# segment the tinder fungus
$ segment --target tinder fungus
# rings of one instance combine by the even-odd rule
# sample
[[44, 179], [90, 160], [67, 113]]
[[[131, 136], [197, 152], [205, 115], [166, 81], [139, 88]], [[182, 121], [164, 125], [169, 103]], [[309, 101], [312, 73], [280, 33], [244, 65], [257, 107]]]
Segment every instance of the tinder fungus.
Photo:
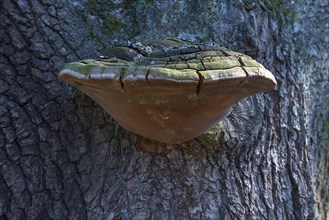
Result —
[[207, 45], [192, 45], [176, 40], [163, 40], [140, 43], [135, 43], [128, 46], [115, 47], [111, 49], [99, 59], [87, 59], [67, 64], [59, 74], [59, 77], [85, 93], [106, 110], [120, 125], [128, 130], [154, 140], [171, 144], [180, 143], [194, 138], [202, 134], [230, 113], [232, 105], [244, 98], [254, 94], [271, 90], [276, 87], [276, 81], [273, 75], [260, 64], [249, 56], [217, 46]]

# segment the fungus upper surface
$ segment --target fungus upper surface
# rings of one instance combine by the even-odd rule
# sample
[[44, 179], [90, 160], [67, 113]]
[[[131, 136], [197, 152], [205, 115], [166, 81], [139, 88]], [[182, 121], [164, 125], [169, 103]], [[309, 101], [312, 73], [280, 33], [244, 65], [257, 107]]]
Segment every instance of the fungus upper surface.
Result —
[[87, 59], [67, 64], [59, 74], [59, 77], [87, 94], [106, 110], [118, 123], [126, 129], [151, 139], [170, 144], [179, 143], [195, 138], [210, 128], [229, 113], [232, 105], [244, 98], [254, 94], [271, 90], [277, 85], [273, 75], [258, 62], [246, 55], [217, 46], [201, 45], [191, 45], [175, 40], [163, 40], [136, 43], [126, 46], [115, 47], [106, 52], [102, 59]]

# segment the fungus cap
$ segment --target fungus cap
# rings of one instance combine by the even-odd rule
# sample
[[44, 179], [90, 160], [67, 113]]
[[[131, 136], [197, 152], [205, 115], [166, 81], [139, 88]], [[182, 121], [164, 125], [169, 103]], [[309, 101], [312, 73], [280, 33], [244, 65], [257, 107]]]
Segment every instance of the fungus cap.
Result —
[[216, 46], [198, 45], [188, 45], [176, 40], [165, 40], [148, 42], [143, 44], [139, 43], [124, 47], [113, 48], [105, 59], [89, 59], [68, 63], [59, 74], [59, 77], [85, 93], [101, 106], [123, 127], [128, 130], [154, 140], [165, 143], [174, 144], [184, 142], [199, 136], [210, 128], [217, 122], [229, 114], [233, 105], [243, 98], [254, 94], [271, 90], [276, 87], [276, 81], [273, 75], [259, 63], [248, 56]]

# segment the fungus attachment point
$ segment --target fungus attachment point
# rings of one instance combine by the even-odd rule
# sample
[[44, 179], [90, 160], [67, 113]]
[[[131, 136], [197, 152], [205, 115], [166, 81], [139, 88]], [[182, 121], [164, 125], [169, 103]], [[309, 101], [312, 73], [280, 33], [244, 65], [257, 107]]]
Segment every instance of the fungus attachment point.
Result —
[[[60, 78], [68, 82], [88, 95], [107, 111], [121, 126], [135, 133], [160, 142], [172, 144], [181, 143], [197, 137], [209, 129], [217, 122], [229, 114], [231, 107], [241, 99], [254, 94], [271, 90], [276, 87], [276, 81], [273, 75], [259, 63], [248, 56], [219, 47], [206, 45], [188, 45], [176, 40], [165, 40], [140, 43], [136, 46], [118, 47], [113, 49], [114, 54], [107, 54], [100, 60], [89, 59], [68, 63], [59, 74]], [[127, 59], [122, 55], [125, 51], [129, 51]], [[142, 48], [147, 48], [148, 53], [143, 52]]]

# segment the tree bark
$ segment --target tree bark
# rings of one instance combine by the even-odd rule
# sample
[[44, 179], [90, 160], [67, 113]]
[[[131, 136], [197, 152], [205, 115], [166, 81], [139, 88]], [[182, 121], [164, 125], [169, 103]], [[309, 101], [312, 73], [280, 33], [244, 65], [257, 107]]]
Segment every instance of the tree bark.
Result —
[[[282, 3], [278, 1], [235, 1], [223, 0], [213, 1], [165, 0], [117, 1], [4, 0], [0, 4], [0, 219], [315, 219], [328, 217], [329, 131], [329, 66], [328, 62], [329, 40], [329, 3], [321, 0]], [[86, 58], [95, 58], [108, 48], [116, 44], [126, 44], [128, 40], [135, 41], [164, 38], [170, 36], [177, 36], [187, 40], [218, 43], [232, 50], [239, 51], [255, 58], [274, 74], [278, 82], [278, 87], [275, 91], [250, 97], [237, 104], [230, 116], [220, 123], [222, 129], [215, 144], [204, 144], [201, 137], [180, 145], [151, 144], [117, 125], [114, 120], [89, 98], [57, 78], [57, 74], [64, 63]]]

